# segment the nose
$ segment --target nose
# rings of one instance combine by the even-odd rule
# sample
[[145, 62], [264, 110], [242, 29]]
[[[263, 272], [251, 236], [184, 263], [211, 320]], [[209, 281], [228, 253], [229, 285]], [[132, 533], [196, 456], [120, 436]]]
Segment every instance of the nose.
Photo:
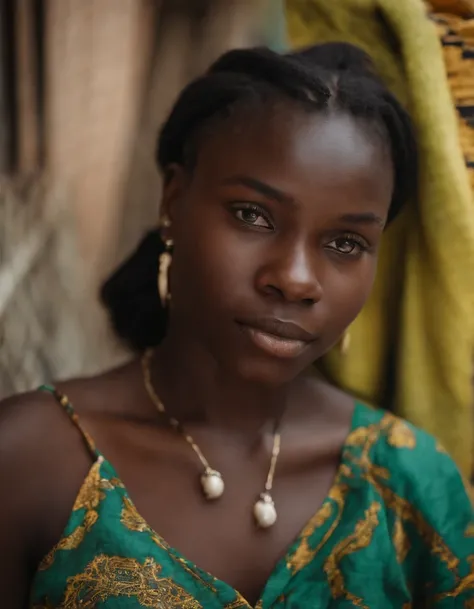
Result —
[[257, 275], [257, 289], [266, 296], [271, 296], [290, 303], [312, 306], [322, 299], [322, 288], [316, 267], [316, 256], [314, 250], [310, 253], [303, 245], [282, 250], [269, 262], [263, 265]]

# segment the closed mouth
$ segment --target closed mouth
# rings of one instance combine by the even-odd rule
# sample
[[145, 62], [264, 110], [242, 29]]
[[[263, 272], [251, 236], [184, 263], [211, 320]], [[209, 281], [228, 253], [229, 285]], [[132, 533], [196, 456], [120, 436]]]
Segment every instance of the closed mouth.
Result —
[[238, 324], [273, 336], [278, 339], [298, 341], [308, 343], [316, 340], [317, 336], [309, 332], [294, 322], [281, 320], [276, 318], [256, 318], [252, 319], [240, 319], [236, 320]]
[[273, 357], [288, 359], [298, 357], [311, 343], [316, 338], [305, 330], [292, 322], [285, 322], [281, 320], [273, 319], [260, 319], [256, 320], [239, 320], [237, 323], [245, 335], [249, 337], [255, 347]]

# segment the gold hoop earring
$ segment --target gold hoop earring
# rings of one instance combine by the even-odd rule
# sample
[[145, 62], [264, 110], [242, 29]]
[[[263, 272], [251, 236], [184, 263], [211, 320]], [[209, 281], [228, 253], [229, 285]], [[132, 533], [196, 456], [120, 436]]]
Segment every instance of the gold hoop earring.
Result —
[[[166, 307], [171, 299], [171, 294], [169, 288], [169, 271], [172, 260], [173, 239], [164, 240], [165, 247], [165, 251], [159, 256], [158, 288], [160, 299], [163, 307]], [[161, 228], [169, 228], [170, 224], [171, 224], [169, 220], [165, 218], [161, 224]]]
[[340, 343], [340, 351], [341, 355], [345, 356], [348, 352], [350, 347], [351, 340], [351, 336], [349, 330], [346, 330], [344, 334]]

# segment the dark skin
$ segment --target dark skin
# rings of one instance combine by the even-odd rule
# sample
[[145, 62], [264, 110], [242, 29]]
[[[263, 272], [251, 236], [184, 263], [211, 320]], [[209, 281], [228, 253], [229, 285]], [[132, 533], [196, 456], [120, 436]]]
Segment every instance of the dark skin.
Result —
[[[333, 481], [353, 412], [353, 399], [307, 372], [311, 364], [333, 346], [356, 316], [369, 295], [376, 269], [377, 254], [393, 190], [393, 170], [386, 142], [368, 125], [338, 112], [327, 116], [304, 112], [289, 102], [249, 113], [240, 110], [231, 120], [217, 124], [201, 138], [196, 166], [191, 174], [179, 166], [171, 167], [163, 195], [162, 212], [172, 220], [168, 235], [175, 245], [170, 281], [173, 296], [169, 332], [152, 360], [152, 379], [168, 411], [184, 423], [214, 468], [221, 470], [227, 486], [223, 497], [212, 505], [203, 499], [198, 482], [200, 464], [189, 445], [159, 417], [145, 389], [139, 360], [101, 376], [59, 384], [58, 388], [69, 396], [84, 425], [106, 458], [113, 463], [137, 507], [152, 528], [194, 563], [237, 589], [255, 605], [274, 566], [324, 500]], [[0, 571], [3, 609], [21, 609], [27, 606], [28, 591], [37, 563], [60, 538], [80, 486], [93, 461], [75, 427], [48, 395], [34, 393], [9, 399], [0, 406], [0, 550], [8, 559]], [[291, 321], [311, 335], [301, 352], [291, 357], [276, 357], [254, 344], [240, 322], [263, 318]], [[271, 530], [257, 531], [252, 520], [252, 506], [262, 489], [269, 468], [274, 417], [281, 417], [282, 446], [273, 493], [279, 520]]]

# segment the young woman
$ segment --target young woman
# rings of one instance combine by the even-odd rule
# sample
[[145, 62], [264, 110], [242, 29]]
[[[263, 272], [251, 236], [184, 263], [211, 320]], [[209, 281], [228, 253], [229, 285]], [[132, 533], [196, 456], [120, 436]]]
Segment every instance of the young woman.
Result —
[[371, 292], [383, 230], [415, 192], [417, 167], [414, 136], [408, 115], [372, 72], [367, 56], [350, 46], [331, 44], [284, 56], [259, 49], [229, 52], [182, 93], [160, 135], [157, 158], [164, 177], [159, 229], [147, 237], [134, 255], [105, 286], [103, 295], [118, 334], [143, 355], [126, 366], [95, 378], [76, 380], [7, 401], [0, 407], [0, 489], [1, 609], [44, 608], [281, 608], [285, 607], [344, 608], [474, 607], [474, 518], [458, 469], [432, 438], [391, 415], [359, 403], [315, 374], [311, 365], [339, 342]]

